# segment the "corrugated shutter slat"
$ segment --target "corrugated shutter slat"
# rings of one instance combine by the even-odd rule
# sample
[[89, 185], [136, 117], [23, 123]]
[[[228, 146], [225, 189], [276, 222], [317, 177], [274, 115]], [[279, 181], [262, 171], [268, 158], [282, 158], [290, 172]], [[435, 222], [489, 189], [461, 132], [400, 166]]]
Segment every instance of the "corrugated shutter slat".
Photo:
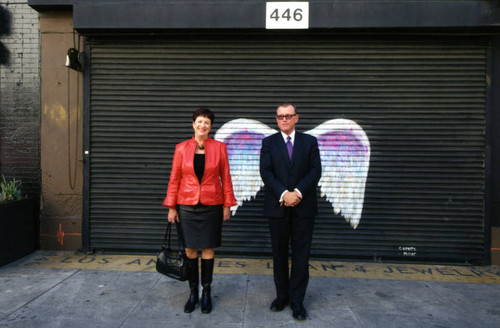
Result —
[[[330, 119], [345, 118], [355, 121], [364, 129], [370, 141], [371, 156], [361, 221], [355, 231], [322, 197], [315, 228], [312, 256], [318, 258], [392, 260], [446, 262], [475, 262], [484, 260], [484, 189], [486, 78], [486, 46], [475, 40], [459, 41], [346, 38], [312, 32], [307, 34], [209, 35], [166, 36], [154, 39], [132, 40], [99, 38], [91, 41], [90, 139], [90, 247], [96, 249], [152, 252], [158, 249], [164, 232], [167, 212], [161, 205], [167, 186], [175, 144], [192, 136], [191, 114], [198, 107], [205, 106], [214, 110], [216, 119], [212, 130], [213, 134], [226, 122], [239, 118], [256, 119], [275, 129], [274, 109], [282, 100], [297, 103], [300, 119], [298, 130], [307, 131]], [[246, 202], [223, 228], [223, 246], [217, 250], [218, 254], [242, 256], [270, 256], [268, 225], [261, 213], [263, 194], [261, 190], [255, 199]]]

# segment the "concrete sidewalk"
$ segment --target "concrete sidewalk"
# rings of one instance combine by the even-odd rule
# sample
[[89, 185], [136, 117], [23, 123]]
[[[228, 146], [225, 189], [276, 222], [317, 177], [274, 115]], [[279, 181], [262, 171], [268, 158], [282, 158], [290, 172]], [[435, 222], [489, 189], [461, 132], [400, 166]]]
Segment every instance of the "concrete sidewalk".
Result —
[[[289, 308], [275, 314], [268, 309], [275, 295], [272, 276], [267, 273], [221, 273], [216, 271], [212, 288], [214, 308], [211, 314], [202, 314], [198, 306], [192, 314], [183, 314], [183, 307], [188, 295], [187, 282], [179, 282], [165, 277], [150, 269], [137, 271], [114, 268], [110, 270], [79, 268], [58, 268], [54, 265], [35, 265], [43, 253], [38, 252], [19, 261], [0, 268], [0, 327], [157, 327], [322, 327], [500, 327], [500, 282], [458, 282], [390, 279], [343, 278], [327, 276], [311, 276], [307, 295], [304, 303], [309, 316], [306, 321], [300, 322], [293, 319]], [[481, 271], [500, 276], [499, 267], [488, 267]], [[450, 273], [458, 267], [441, 267], [441, 271]], [[66, 256], [65, 263], [77, 263], [86, 261], [70, 261]], [[463, 267], [456, 271], [466, 275]], [[370, 268], [370, 264], [362, 263], [365, 267]]]

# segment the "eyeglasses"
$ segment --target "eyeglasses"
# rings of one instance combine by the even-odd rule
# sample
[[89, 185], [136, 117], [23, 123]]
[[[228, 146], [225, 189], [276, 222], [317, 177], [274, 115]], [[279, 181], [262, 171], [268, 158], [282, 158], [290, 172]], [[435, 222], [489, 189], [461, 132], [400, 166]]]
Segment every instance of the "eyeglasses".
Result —
[[282, 120], [286, 118], [288, 120], [289, 120], [293, 117], [297, 115], [298, 114], [293, 114], [291, 115], [278, 115], [275, 117], [279, 120]]

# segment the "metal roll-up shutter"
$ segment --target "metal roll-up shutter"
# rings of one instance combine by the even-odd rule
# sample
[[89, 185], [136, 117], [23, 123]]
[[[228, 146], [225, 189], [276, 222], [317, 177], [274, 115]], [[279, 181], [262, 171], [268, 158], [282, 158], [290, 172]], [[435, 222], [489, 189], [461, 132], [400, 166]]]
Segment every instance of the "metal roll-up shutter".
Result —
[[[365, 193], [361, 195], [363, 208], [359, 225], [354, 230], [341, 215], [335, 215], [329, 202], [321, 196], [311, 255], [315, 258], [393, 260], [435, 262], [481, 262], [484, 258], [484, 199], [485, 127], [487, 47], [478, 40], [444, 40], [349, 38], [319, 33], [297, 34], [249, 34], [240, 35], [180, 35], [151, 39], [90, 39], [90, 122], [89, 205], [90, 247], [97, 250], [157, 251], [165, 229], [167, 211], [161, 204], [166, 191], [175, 144], [192, 136], [191, 115], [196, 108], [203, 106], [213, 109], [216, 115], [212, 135], [225, 123], [240, 118], [257, 120], [276, 130], [275, 109], [280, 102], [289, 101], [296, 103], [300, 116], [298, 130], [307, 131], [330, 119], [344, 118], [357, 122], [367, 135], [371, 150]], [[235, 215], [223, 228], [223, 245], [217, 252], [222, 255], [251, 256], [270, 256], [270, 246], [267, 221], [262, 217], [263, 190], [255, 198], [244, 202]]]

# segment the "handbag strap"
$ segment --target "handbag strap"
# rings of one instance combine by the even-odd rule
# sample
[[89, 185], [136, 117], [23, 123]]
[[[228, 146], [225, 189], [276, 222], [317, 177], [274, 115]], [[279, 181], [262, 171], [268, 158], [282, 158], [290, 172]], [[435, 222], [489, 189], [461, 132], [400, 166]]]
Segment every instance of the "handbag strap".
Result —
[[182, 246], [182, 249], [185, 249], [185, 243], [182, 230], [182, 226], [181, 226], [180, 222], [176, 222], [176, 227], [178, 238], [179, 245]]
[[[170, 248], [171, 243], [172, 223], [168, 222], [165, 235], [163, 244]], [[179, 222], [176, 222], [176, 227], [178, 239], [178, 245], [180, 249], [184, 249], [185, 245], [183, 236], [181, 226]]]

